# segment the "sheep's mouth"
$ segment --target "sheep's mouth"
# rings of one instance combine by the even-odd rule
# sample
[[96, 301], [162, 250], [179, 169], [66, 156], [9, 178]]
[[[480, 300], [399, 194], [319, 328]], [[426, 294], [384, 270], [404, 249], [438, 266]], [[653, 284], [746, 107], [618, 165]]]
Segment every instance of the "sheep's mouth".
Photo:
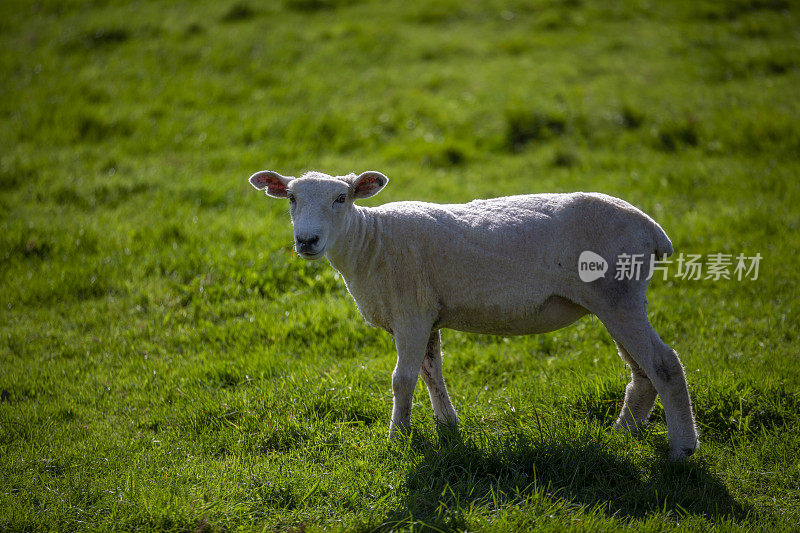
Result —
[[315, 260], [321, 258], [324, 254], [324, 250], [311, 253], [306, 251], [297, 251], [298, 255], [304, 259], [309, 260]]

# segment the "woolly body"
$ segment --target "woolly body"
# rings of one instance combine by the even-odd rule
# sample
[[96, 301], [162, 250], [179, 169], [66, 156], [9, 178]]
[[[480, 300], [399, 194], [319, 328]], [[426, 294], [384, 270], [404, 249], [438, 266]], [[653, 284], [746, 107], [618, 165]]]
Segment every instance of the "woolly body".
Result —
[[593, 250], [612, 264], [619, 253], [668, 255], [673, 249], [663, 230], [646, 215], [626, 202], [601, 194], [573, 193], [514, 196], [446, 205], [418, 202], [394, 202], [375, 208], [354, 207], [343, 242], [325, 252], [331, 263], [340, 272], [364, 317], [371, 323], [392, 332], [393, 323], [411, 311], [432, 317], [434, 327], [503, 335], [541, 333], [564, 327], [589, 312], [576, 303], [582, 302], [591, 309], [630, 290], [627, 283], [600, 280], [589, 285], [578, 278], [578, 257], [582, 250]]

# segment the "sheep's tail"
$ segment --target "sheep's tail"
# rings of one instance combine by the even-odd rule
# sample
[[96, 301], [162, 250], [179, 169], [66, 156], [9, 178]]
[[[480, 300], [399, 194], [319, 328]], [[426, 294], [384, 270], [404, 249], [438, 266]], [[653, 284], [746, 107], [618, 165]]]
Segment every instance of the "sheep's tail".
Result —
[[655, 253], [658, 258], [668, 257], [673, 254], [674, 249], [671, 241], [661, 226], [656, 221], [652, 221], [653, 225], [655, 244]]

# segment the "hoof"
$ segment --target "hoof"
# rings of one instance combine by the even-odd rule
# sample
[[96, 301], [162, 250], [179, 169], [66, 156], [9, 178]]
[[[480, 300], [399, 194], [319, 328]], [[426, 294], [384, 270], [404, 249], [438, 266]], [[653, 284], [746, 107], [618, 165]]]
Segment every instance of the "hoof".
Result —
[[459, 422], [457, 417], [453, 417], [443, 418], [434, 417], [434, 421], [438, 429], [447, 429], [458, 430], [460, 426], [459, 427]]
[[645, 423], [640, 424], [633, 421], [618, 419], [614, 425], [615, 432], [628, 433], [635, 437], [640, 435]]
[[436, 428], [437, 432], [440, 437], [451, 438], [460, 438], [461, 434], [461, 430], [460, 426], [456, 423], [442, 423], [437, 421]]
[[674, 462], [681, 461], [685, 460], [692, 456], [697, 450], [699, 444], [695, 444], [695, 446], [691, 447], [681, 447], [677, 449], [671, 449], [669, 459]]
[[388, 439], [390, 441], [399, 442], [407, 438], [412, 434], [410, 428], [402, 426], [395, 426], [393, 423], [389, 430]]

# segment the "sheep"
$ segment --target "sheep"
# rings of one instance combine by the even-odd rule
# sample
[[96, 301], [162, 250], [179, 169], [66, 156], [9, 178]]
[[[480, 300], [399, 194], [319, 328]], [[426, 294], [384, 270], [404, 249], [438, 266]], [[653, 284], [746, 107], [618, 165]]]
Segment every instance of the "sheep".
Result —
[[619, 355], [632, 371], [615, 429], [637, 434], [648, 420], [658, 393], [666, 413], [670, 460], [680, 460], [692, 455], [700, 444], [683, 366], [676, 352], [666, 345], [649, 323], [646, 313], [648, 276], [597, 275], [593, 281], [582, 281], [578, 267], [582, 251], [612, 266], [621, 255], [664, 258], [674, 251], [664, 230], [652, 218], [623, 200], [599, 193], [534, 194], [477, 200], [464, 204], [439, 204], [410, 201], [394, 202], [371, 208], [355, 205], [354, 201], [374, 196], [386, 186], [389, 178], [377, 171], [334, 177], [318, 172], [307, 172], [299, 178], [286, 177], [272, 171], [257, 171], [248, 181], [271, 197], [288, 198], [296, 252], [302, 259], [315, 260], [324, 256], [341, 275], [364, 320], [393, 334], [398, 358], [392, 376], [393, 403], [389, 439], [409, 431], [413, 394], [420, 372], [428, 390], [436, 422], [457, 427], [458, 419], [442, 375], [441, 328], [498, 335], [521, 335], [547, 332], [563, 328], [589, 313], [596, 315], [614, 339]]

